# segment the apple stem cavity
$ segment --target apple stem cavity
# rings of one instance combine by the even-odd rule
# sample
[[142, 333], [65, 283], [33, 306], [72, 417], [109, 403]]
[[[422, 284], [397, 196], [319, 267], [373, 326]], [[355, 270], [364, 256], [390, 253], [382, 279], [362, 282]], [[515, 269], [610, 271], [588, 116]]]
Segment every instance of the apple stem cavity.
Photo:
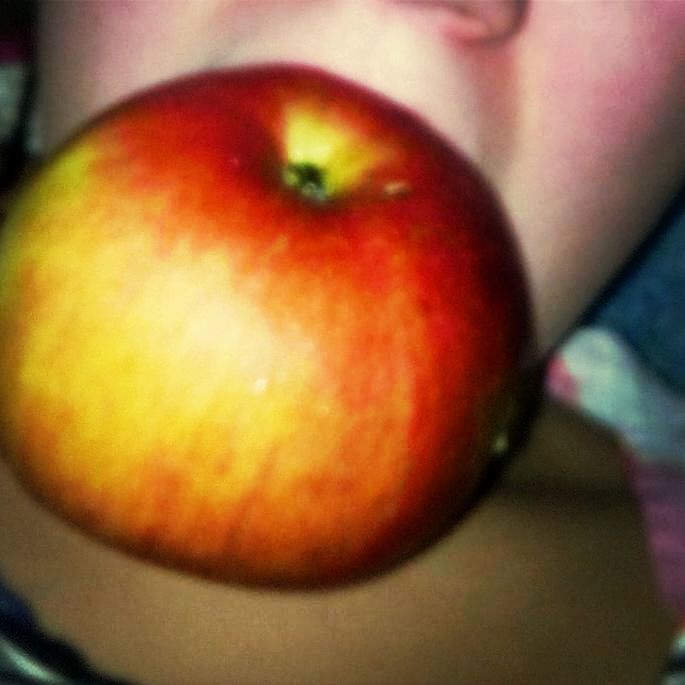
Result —
[[301, 163], [291, 163], [286, 166], [283, 171], [283, 180], [286, 186], [299, 192], [304, 198], [314, 201], [318, 203], [322, 203], [329, 199], [330, 195], [325, 182], [325, 173], [320, 167], [311, 163], [303, 162]]

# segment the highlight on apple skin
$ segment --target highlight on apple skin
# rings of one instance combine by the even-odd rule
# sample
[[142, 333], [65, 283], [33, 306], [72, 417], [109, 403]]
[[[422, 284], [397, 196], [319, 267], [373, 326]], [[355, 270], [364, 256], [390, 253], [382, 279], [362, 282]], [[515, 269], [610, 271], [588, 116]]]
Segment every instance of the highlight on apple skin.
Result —
[[147, 90], [107, 112], [62, 146], [28, 181], [11, 208], [0, 236], [0, 450], [26, 488], [52, 511], [96, 537], [141, 558], [222, 582], [289, 588], [314, 588], [354, 582], [391, 569], [438, 539], [458, 520], [480, 479], [531, 340], [526, 283], [516, 247], [492, 191], [471, 165], [415, 115], [374, 92], [316, 69], [294, 65], [267, 65], [191, 76]]

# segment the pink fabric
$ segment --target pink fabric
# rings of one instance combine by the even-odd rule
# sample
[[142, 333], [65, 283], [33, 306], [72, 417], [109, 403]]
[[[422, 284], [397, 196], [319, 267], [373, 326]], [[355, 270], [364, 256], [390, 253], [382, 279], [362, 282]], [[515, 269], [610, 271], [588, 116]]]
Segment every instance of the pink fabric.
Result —
[[671, 607], [685, 620], [685, 469], [678, 466], [667, 464], [651, 464], [641, 461], [639, 457], [631, 454], [627, 458], [628, 469], [634, 489], [640, 501], [645, 527], [648, 533], [648, 541], [658, 582], [667, 605]]

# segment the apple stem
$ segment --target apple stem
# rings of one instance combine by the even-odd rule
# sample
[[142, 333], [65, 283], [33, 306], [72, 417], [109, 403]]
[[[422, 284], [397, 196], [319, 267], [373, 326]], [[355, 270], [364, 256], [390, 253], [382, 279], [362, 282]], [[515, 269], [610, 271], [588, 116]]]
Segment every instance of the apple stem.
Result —
[[292, 163], [287, 165], [283, 171], [283, 180], [286, 186], [298, 191], [301, 195], [307, 199], [322, 203], [328, 199], [329, 194], [326, 188], [324, 173], [321, 168], [311, 163], [304, 162], [302, 163]]

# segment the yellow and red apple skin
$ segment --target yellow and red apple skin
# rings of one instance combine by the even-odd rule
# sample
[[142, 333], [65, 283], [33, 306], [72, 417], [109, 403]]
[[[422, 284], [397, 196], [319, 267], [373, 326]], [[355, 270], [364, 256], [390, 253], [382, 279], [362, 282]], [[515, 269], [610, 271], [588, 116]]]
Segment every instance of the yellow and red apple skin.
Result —
[[[411, 114], [354, 84], [310, 68], [271, 66], [199, 75], [155, 88], [108, 112], [62, 147], [25, 186], [0, 233], [0, 446], [19, 478], [36, 497], [80, 528], [135, 555], [219, 581], [283, 587], [320, 587], [355, 581], [395, 566], [446, 532], [468, 502], [483, 470], [503, 399], [518, 375], [530, 338], [526, 287], [516, 250], [493, 195], [470, 165]], [[323, 196], [289, 182], [284, 169], [293, 161], [328, 172]]]

